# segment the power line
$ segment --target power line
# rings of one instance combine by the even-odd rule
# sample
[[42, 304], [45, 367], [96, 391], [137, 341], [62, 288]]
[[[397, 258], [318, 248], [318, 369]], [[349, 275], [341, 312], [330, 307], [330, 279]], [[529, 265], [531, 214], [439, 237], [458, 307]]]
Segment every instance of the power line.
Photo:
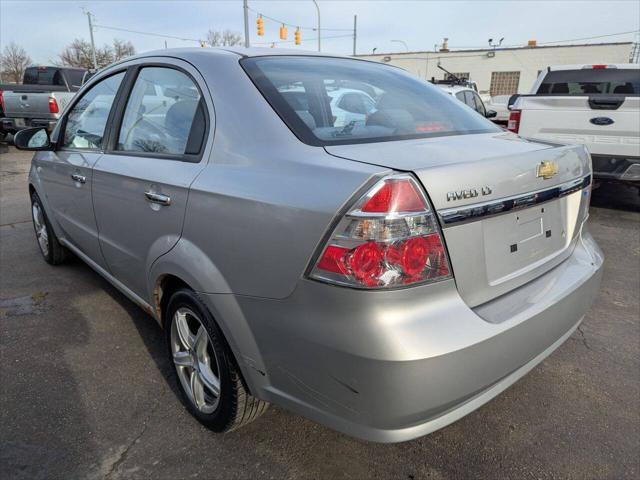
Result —
[[94, 24], [94, 27], [99, 28], [132, 33], [144, 35], [160, 37], [178, 40], [185, 41], [202, 42], [202, 39], [196, 39], [162, 34], [133, 30], [116, 27], [102, 25], [98, 25]]
[[[296, 40], [279, 40], [277, 41], [254, 42], [251, 42], [256, 45], [266, 45], [277, 44], [292, 43]], [[354, 34], [347, 34], [345, 35], [323, 36], [322, 39], [348, 38], [346, 37], [352, 38]], [[301, 40], [301, 42], [310, 41], [316, 40], [316, 38], [306, 38]]]
[[[260, 12], [250, 7], [248, 7], [249, 10], [264, 18], [279, 24], [287, 26], [294, 28], [299, 28], [302, 30], [311, 30], [315, 31], [318, 29], [315, 27], [305, 27], [295, 24], [287, 22], [271, 17]], [[351, 28], [322, 28], [323, 31], [347, 31], [351, 32], [354, 30]], [[278, 43], [276, 42], [267, 42], [270, 43]], [[328, 37], [322, 37], [325, 38], [330, 38]]]

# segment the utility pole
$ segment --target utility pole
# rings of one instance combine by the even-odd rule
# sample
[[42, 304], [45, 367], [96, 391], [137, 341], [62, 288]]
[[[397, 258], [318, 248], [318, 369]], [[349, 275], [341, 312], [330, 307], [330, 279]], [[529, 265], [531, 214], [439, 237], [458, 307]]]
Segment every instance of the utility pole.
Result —
[[318, 52], [321, 52], [321, 24], [320, 11], [319, 6], [316, 0], [312, 0], [315, 5], [317, 10], [317, 34], [318, 32], [317, 40], [317, 44]]
[[356, 49], [357, 29], [357, 15], [354, 15], [353, 37], [353, 56], [356, 56]]
[[244, 20], [244, 46], [247, 48], [251, 47], [250, 46], [249, 30], [248, 17], [248, 0], [243, 0]]
[[90, 11], [82, 9], [87, 16], [90, 34], [91, 47], [92, 53], [92, 61], [95, 69], [97, 72], [98, 68], [96, 54], [95, 45], [93, 29], [94, 29], [92, 22], [92, 15]]

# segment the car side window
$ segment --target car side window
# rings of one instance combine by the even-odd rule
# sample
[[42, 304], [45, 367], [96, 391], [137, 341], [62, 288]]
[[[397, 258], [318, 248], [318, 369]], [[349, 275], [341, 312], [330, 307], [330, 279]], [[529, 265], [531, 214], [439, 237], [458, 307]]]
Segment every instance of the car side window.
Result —
[[482, 115], [486, 115], [486, 111], [483, 103], [481, 99], [478, 94], [474, 93], [471, 93], [473, 97], [475, 104], [475, 110]]
[[458, 100], [464, 103], [466, 103], [465, 96], [465, 92], [463, 91], [459, 92], [458, 91], [455, 95]]
[[109, 114], [119, 87], [124, 77], [125, 71], [104, 79], [90, 88], [73, 107], [67, 115], [62, 145], [63, 148], [72, 148], [98, 150], [102, 147], [103, 139]]
[[172, 155], [195, 154], [199, 152], [203, 139], [205, 118], [200, 92], [189, 76], [178, 70], [166, 67], [144, 67], [140, 71], [128, 99], [120, 129], [117, 150], [128, 152], [149, 152]]

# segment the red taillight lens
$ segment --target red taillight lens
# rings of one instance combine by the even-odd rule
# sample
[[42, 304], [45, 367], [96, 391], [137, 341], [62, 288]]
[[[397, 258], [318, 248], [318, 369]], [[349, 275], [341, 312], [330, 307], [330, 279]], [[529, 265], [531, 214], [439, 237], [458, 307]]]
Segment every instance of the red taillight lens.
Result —
[[369, 242], [355, 248], [349, 259], [349, 265], [354, 275], [359, 281], [368, 286], [375, 286], [382, 272], [383, 267], [382, 263], [383, 257], [382, 249], [381, 245], [375, 242]]
[[3, 92], [4, 91], [0, 90], [0, 110], [2, 110], [4, 109], [3, 100]]
[[50, 113], [57, 114], [55, 113], [59, 113], [59, 108], [56, 99], [52, 97], [49, 97], [48, 101], [49, 109]]
[[368, 199], [362, 208], [362, 212], [377, 213], [410, 212], [418, 212], [426, 210], [426, 205], [423, 199], [413, 183], [400, 180], [391, 180], [384, 183], [378, 191], [374, 193], [372, 197]]
[[339, 223], [311, 273], [311, 277], [324, 281], [363, 288], [387, 288], [450, 278], [450, 271], [446, 254], [435, 217], [426, 198], [417, 182], [412, 176], [403, 174], [387, 177], [377, 184], [355, 204]]
[[521, 111], [519, 110], [514, 110], [510, 112], [507, 126], [507, 130], [512, 131], [510, 132], [518, 133], [519, 131], [519, 127], [521, 115]]
[[603, 65], [600, 64], [596, 65], [592, 65], [592, 69], [607, 69], [607, 65]]

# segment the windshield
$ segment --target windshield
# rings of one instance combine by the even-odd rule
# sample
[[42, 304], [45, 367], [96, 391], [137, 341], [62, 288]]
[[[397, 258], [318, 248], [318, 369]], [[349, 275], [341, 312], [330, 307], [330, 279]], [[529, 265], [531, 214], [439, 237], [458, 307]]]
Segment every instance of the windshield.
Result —
[[501, 131], [498, 127], [439, 89], [395, 67], [359, 60], [321, 57], [283, 56], [279, 57], [255, 57], [242, 60], [241, 64], [261, 92], [298, 138], [311, 145], [329, 145], [370, 142]]
[[537, 93], [542, 94], [576, 95], [581, 96], [593, 94], [624, 94], [635, 95], [640, 94], [640, 69], [621, 69], [605, 68], [600, 69], [584, 68], [586, 69], [552, 71], [548, 72], [540, 86]]

